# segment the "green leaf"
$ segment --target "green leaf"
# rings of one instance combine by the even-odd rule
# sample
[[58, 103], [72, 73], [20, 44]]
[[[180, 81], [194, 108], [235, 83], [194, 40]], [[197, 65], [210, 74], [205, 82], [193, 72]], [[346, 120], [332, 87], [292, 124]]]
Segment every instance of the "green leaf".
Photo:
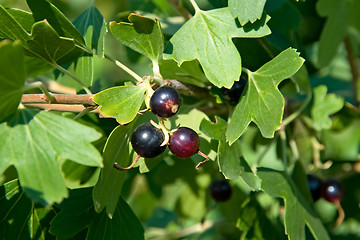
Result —
[[130, 14], [128, 18], [131, 23], [121, 22], [120, 23], [112, 22], [110, 24], [110, 30], [119, 42], [144, 55], [151, 59], [154, 62], [158, 62], [159, 57], [161, 56], [164, 48], [164, 43], [163, 36], [160, 24], [156, 18], [155, 20], [140, 15], [134, 14]]
[[348, 161], [358, 161], [360, 157], [359, 155], [360, 137], [360, 120], [356, 120], [350, 124], [345, 128], [341, 130], [332, 130], [322, 131], [322, 135], [321, 140], [322, 144], [325, 146], [324, 153], [324, 159]]
[[106, 24], [102, 15], [92, 2], [91, 5], [77, 17], [73, 23], [74, 25], [79, 31], [84, 38], [91, 26], [91, 32], [89, 33], [91, 37], [89, 43], [86, 40], [86, 45], [91, 49], [95, 49], [101, 56], [103, 53], [103, 45], [104, 37], [106, 30]]
[[57, 158], [68, 159], [81, 164], [89, 166], [102, 166], [102, 160], [100, 154], [90, 143], [98, 139], [101, 135], [92, 128], [88, 127], [69, 119], [53, 113], [33, 110], [21, 109], [5, 122], [0, 123], [0, 157], [2, 160], [0, 163], [0, 171], [1, 173], [11, 165], [14, 165], [17, 170], [20, 182], [26, 194], [35, 201], [38, 201], [44, 204], [50, 204], [61, 201], [67, 194], [63, 177]]
[[205, 119], [203, 119], [200, 126], [200, 130], [209, 136], [219, 141], [217, 153], [217, 157], [220, 170], [226, 178], [231, 179], [235, 179], [241, 177], [252, 190], [258, 190], [260, 187], [260, 179], [256, 177], [247, 163], [243, 157], [240, 142], [236, 141], [233, 145], [229, 146], [226, 142], [225, 134], [227, 126], [227, 123], [221, 118], [215, 117], [216, 122], [214, 123]]
[[226, 138], [232, 145], [242, 134], [248, 125], [253, 121], [258, 127], [264, 137], [271, 138], [274, 136], [274, 132], [279, 129], [282, 118], [284, 106], [284, 99], [281, 93], [278, 89], [278, 85], [285, 79], [290, 77], [296, 73], [300, 68], [304, 61], [294, 49], [290, 48], [285, 50], [269, 62], [264, 65], [255, 72], [248, 71], [248, 83], [242, 95], [238, 104], [235, 109], [232, 117], [226, 132]]
[[327, 94], [327, 88], [324, 84], [315, 88], [314, 89], [314, 102], [311, 111], [312, 123], [314, 128], [318, 131], [331, 128], [332, 124], [332, 120], [330, 119], [329, 115], [333, 114], [339, 111], [343, 107], [344, 103], [343, 98], [334, 94]]
[[12, 43], [8, 40], [0, 42], [0, 86], [1, 84], [0, 93], [0, 121], [4, 119], [14, 113], [15, 113], [21, 100], [22, 92], [21, 88], [23, 87], [25, 80], [24, 52], [22, 47], [18, 42]]
[[164, 59], [173, 59], [180, 65], [185, 61], [189, 61], [198, 59], [207, 77], [211, 83], [218, 87], [225, 87], [230, 88], [233, 84], [233, 82], [239, 79], [241, 72], [241, 59], [239, 53], [233, 43], [232, 38], [237, 37], [252, 38], [265, 36], [270, 34], [270, 30], [266, 24], [269, 21], [270, 17], [264, 14], [261, 19], [253, 24], [248, 24], [242, 27], [238, 26], [231, 14], [229, 8], [222, 8], [209, 11], [197, 11], [195, 15], [187, 22], [180, 29], [170, 40], [165, 50]]
[[59, 36], [73, 39], [76, 45], [82, 48], [86, 48], [85, 42], [80, 33], [61, 11], [52, 4], [45, 0], [27, 0], [27, 4], [33, 13], [33, 16], [36, 22], [46, 20], [58, 34]]
[[14, 40], [20, 40], [23, 45], [26, 46], [26, 41], [30, 38], [29, 35], [16, 19], [1, 5], [0, 6], [0, 38], [8, 38]]
[[309, 228], [315, 239], [322, 240], [330, 239], [330, 238], [320, 219], [316, 217], [316, 214], [307, 201], [303, 197], [291, 178], [284, 174], [285, 173], [267, 169], [258, 169], [257, 174], [262, 180], [262, 190], [274, 197], [279, 198], [283, 198], [285, 203], [285, 229], [286, 233], [290, 239], [305, 240], [305, 224]]
[[240, 23], [242, 26], [249, 22], [253, 23], [261, 18], [262, 16], [266, 0], [229, 0], [229, 6], [231, 13], [234, 18], [238, 18]]
[[350, 31], [347, 29], [354, 29], [354, 31], [360, 31], [360, 24], [358, 18], [358, 13], [360, 9], [360, 1], [348, 1], [348, 0], [339, 2], [335, 0], [319, 0], [316, 6], [320, 16], [327, 17], [327, 19], [320, 36], [318, 58], [319, 58], [318, 63], [321, 67], [329, 64], [334, 57], [338, 51], [339, 46], [343, 40], [345, 35]]
[[110, 88], [98, 93], [94, 95], [93, 100], [96, 103], [101, 106], [100, 113], [105, 117], [110, 117], [115, 118], [121, 124], [125, 124], [130, 122], [136, 117], [137, 113], [144, 101], [146, 88], [145, 84], [141, 84], [137, 86], [123, 86]]
[[31, 31], [32, 25], [35, 23], [32, 13], [20, 9], [12, 8], [7, 8], [8, 13], [18, 22], [27, 33], [30, 33]]
[[102, 169], [100, 178], [97, 184], [95, 185], [93, 193], [94, 204], [96, 212], [101, 212], [106, 206], [106, 212], [110, 218], [114, 218], [113, 217], [122, 188], [127, 172], [125, 171], [118, 171], [113, 167], [113, 163], [116, 162], [121, 166], [125, 167], [129, 165], [130, 160], [130, 151], [129, 147], [130, 138], [134, 127], [132, 122], [131, 124], [124, 126], [119, 126], [114, 129], [108, 138], [105, 146], [103, 155], [104, 161], [104, 168]]
[[52, 234], [56, 235], [57, 239], [68, 239], [74, 236], [83, 229], [88, 228], [87, 239], [144, 239], [144, 231], [139, 221], [127, 203], [120, 196], [113, 219], [108, 218], [105, 212], [98, 214], [94, 211], [94, 207], [91, 198], [91, 192], [92, 188], [85, 188], [81, 189], [77, 189], [70, 192], [70, 197], [60, 205], [61, 210], [52, 221], [50, 231]]
[[71, 39], [60, 37], [56, 32], [49, 24], [45, 19], [44, 21], [38, 22], [33, 25], [31, 37], [27, 42], [28, 47], [35, 55], [44, 60], [50, 63], [54, 64], [57, 60], [61, 58], [74, 49], [75, 45], [73, 40]]
[[26, 197], [19, 184], [18, 180], [16, 179], [6, 183], [0, 187], [0, 236], [4, 239], [48, 239], [49, 235], [47, 231], [50, 225], [50, 221], [54, 214], [53, 209], [35, 207], [32, 201]]

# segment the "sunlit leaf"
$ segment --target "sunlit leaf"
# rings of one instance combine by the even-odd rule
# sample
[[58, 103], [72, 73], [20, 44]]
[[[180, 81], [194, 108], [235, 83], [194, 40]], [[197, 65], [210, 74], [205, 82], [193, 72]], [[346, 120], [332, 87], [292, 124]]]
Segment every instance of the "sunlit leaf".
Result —
[[148, 57], [153, 61], [158, 62], [159, 57], [161, 56], [164, 48], [164, 43], [163, 36], [160, 24], [156, 18], [155, 20], [150, 18], [135, 14], [130, 14], [128, 18], [131, 23], [121, 22], [120, 23], [112, 22], [110, 24], [110, 30], [119, 42], [120, 42], [134, 50]]
[[110, 117], [115, 118], [121, 124], [125, 124], [130, 122], [136, 117], [137, 113], [144, 101], [146, 88], [145, 84], [141, 84], [137, 86], [123, 86], [110, 88], [96, 94], [95, 94], [93, 98], [94, 102], [101, 106], [100, 113], [105, 117]]
[[254, 23], [255, 21], [259, 20], [262, 16], [266, 0], [229, 0], [229, 7], [232, 14], [234, 18], [238, 18], [241, 25], [245, 25], [248, 22]]
[[283, 114], [284, 106], [284, 99], [281, 93], [278, 89], [278, 85], [285, 79], [290, 77], [296, 73], [302, 65], [304, 61], [294, 49], [290, 48], [281, 52], [281, 53], [272, 60], [264, 65], [255, 72], [247, 71], [248, 77], [248, 83], [242, 95], [238, 104], [235, 109], [232, 117], [226, 132], [226, 138], [231, 144], [237, 140], [242, 134], [250, 123], [253, 122], [257, 125], [264, 137], [270, 138], [274, 136], [274, 132], [279, 129]]
[[0, 159], [0, 173], [13, 164], [17, 170], [20, 182], [25, 193], [32, 199], [47, 205], [55, 202], [59, 202], [68, 195], [59, 163], [57, 160], [58, 157], [71, 160], [84, 165], [93, 166], [102, 166], [102, 160], [99, 152], [90, 144], [99, 138], [100, 134], [95, 130], [69, 119], [53, 113], [33, 110], [22, 109], [17, 111], [15, 115], [0, 124]]
[[222, 8], [208, 11], [197, 11], [193, 17], [180, 28], [177, 32], [170, 40], [165, 50], [164, 59], [173, 59], [180, 65], [185, 61], [189, 61], [198, 59], [207, 77], [211, 83], [218, 87], [225, 87], [230, 88], [235, 80], [239, 79], [241, 71], [241, 59], [239, 54], [231, 39], [237, 37], [253, 38], [265, 36], [271, 33], [266, 24], [270, 18], [265, 13], [261, 19], [253, 24], [247, 24], [243, 27], [239, 27], [232, 16], [229, 8]]

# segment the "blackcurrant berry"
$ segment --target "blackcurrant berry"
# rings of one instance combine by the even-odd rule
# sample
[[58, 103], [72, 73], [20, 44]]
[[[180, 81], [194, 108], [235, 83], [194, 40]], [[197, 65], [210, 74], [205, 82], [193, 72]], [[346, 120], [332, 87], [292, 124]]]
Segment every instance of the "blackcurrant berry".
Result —
[[321, 197], [322, 197], [326, 200], [333, 203], [338, 202], [339, 202], [342, 200], [344, 192], [342, 186], [337, 180], [331, 179], [323, 183], [321, 189]]
[[210, 185], [209, 190], [210, 188], [210, 194], [213, 199], [217, 202], [222, 202], [226, 201], [230, 198], [232, 193], [232, 189], [228, 181], [224, 180], [214, 180]]
[[247, 83], [247, 81], [243, 79], [239, 79], [241, 80], [234, 82], [233, 86], [230, 89], [224, 88], [221, 89], [223, 97], [229, 104], [230, 105], [234, 106], [235, 105], [239, 102], [240, 97]]
[[181, 98], [178, 92], [173, 88], [169, 86], [164, 86], [155, 90], [150, 100], [150, 108], [153, 113], [158, 116], [164, 118], [168, 118], [174, 116], [178, 111], [180, 107], [181, 103]]
[[150, 123], [145, 123], [138, 126], [134, 131], [131, 138], [131, 143], [134, 150], [137, 153], [142, 157], [147, 158], [153, 158], [159, 155], [164, 152], [167, 145], [161, 146], [165, 138], [163, 131], [157, 128]]
[[308, 186], [310, 190], [313, 200], [313, 201], [317, 201], [321, 196], [320, 193], [322, 184], [322, 180], [317, 177], [317, 176], [309, 174], [310, 175], [307, 175]]
[[177, 157], [182, 158], [188, 158], [195, 154], [199, 151], [200, 141], [198, 134], [193, 130], [189, 128], [185, 127], [180, 127], [170, 136], [169, 143], [169, 148], [172, 153]]

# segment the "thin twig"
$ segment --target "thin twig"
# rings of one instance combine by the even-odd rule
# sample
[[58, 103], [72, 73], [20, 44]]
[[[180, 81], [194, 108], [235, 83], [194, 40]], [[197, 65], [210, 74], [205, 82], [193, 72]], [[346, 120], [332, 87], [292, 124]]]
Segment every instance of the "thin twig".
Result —
[[347, 52], [348, 61], [351, 69], [352, 75], [352, 81], [354, 92], [354, 98], [356, 102], [356, 106], [360, 106], [358, 87], [358, 83], [360, 76], [359, 70], [356, 62], [357, 60], [352, 47], [351, 44], [349, 37], [345, 37], [344, 40], [345, 47]]
[[[79, 95], [65, 94], [52, 94], [54, 101], [55, 102], [59, 104], [81, 104], [87, 106], [95, 106], [96, 104], [92, 101], [93, 95], [83, 94]], [[49, 102], [44, 94], [23, 94], [22, 96], [21, 103], [26, 104], [28, 104], [33, 103], [31, 104], [40, 103], [49, 103]]]
[[137, 82], [141, 82], [143, 81], [141, 77], [133, 71], [117, 60], [110, 56], [106, 54], [104, 54], [104, 57], [110, 61], [114, 63], [123, 70], [134, 78]]
[[[27, 107], [39, 108], [40, 109], [48, 111], [53, 111], [72, 112], [81, 112], [86, 109], [88, 108], [83, 105], [76, 105], [70, 104], [72, 105], [62, 104], [55, 104], [37, 103], [24, 103], [23, 105]], [[92, 113], [98, 113], [98, 108], [95, 109], [90, 111]]]
[[174, 88], [180, 92], [181, 93], [188, 96], [193, 96], [202, 99], [207, 98], [211, 98], [215, 99], [215, 98], [211, 96], [208, 89], [195, 86], [196, 85], [187, 84], [174, 79], [167, 79], [165, 81], [164, 79], [165, 83], [166, 84]]

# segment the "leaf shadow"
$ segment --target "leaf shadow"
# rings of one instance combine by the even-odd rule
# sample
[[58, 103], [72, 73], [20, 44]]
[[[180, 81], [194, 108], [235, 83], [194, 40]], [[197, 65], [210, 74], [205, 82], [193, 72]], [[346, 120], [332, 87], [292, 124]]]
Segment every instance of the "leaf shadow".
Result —
[[18, 110], [13, 114], [8, 117], [2, 121], [1, 120], [0, 124], [6, 122], [7, 126], [11, 128], [15, 127], [18, 125], [26, 125], [30, 123], [33, 119], [40, 111], [32, 109], [21, 109], [19, 110]]

